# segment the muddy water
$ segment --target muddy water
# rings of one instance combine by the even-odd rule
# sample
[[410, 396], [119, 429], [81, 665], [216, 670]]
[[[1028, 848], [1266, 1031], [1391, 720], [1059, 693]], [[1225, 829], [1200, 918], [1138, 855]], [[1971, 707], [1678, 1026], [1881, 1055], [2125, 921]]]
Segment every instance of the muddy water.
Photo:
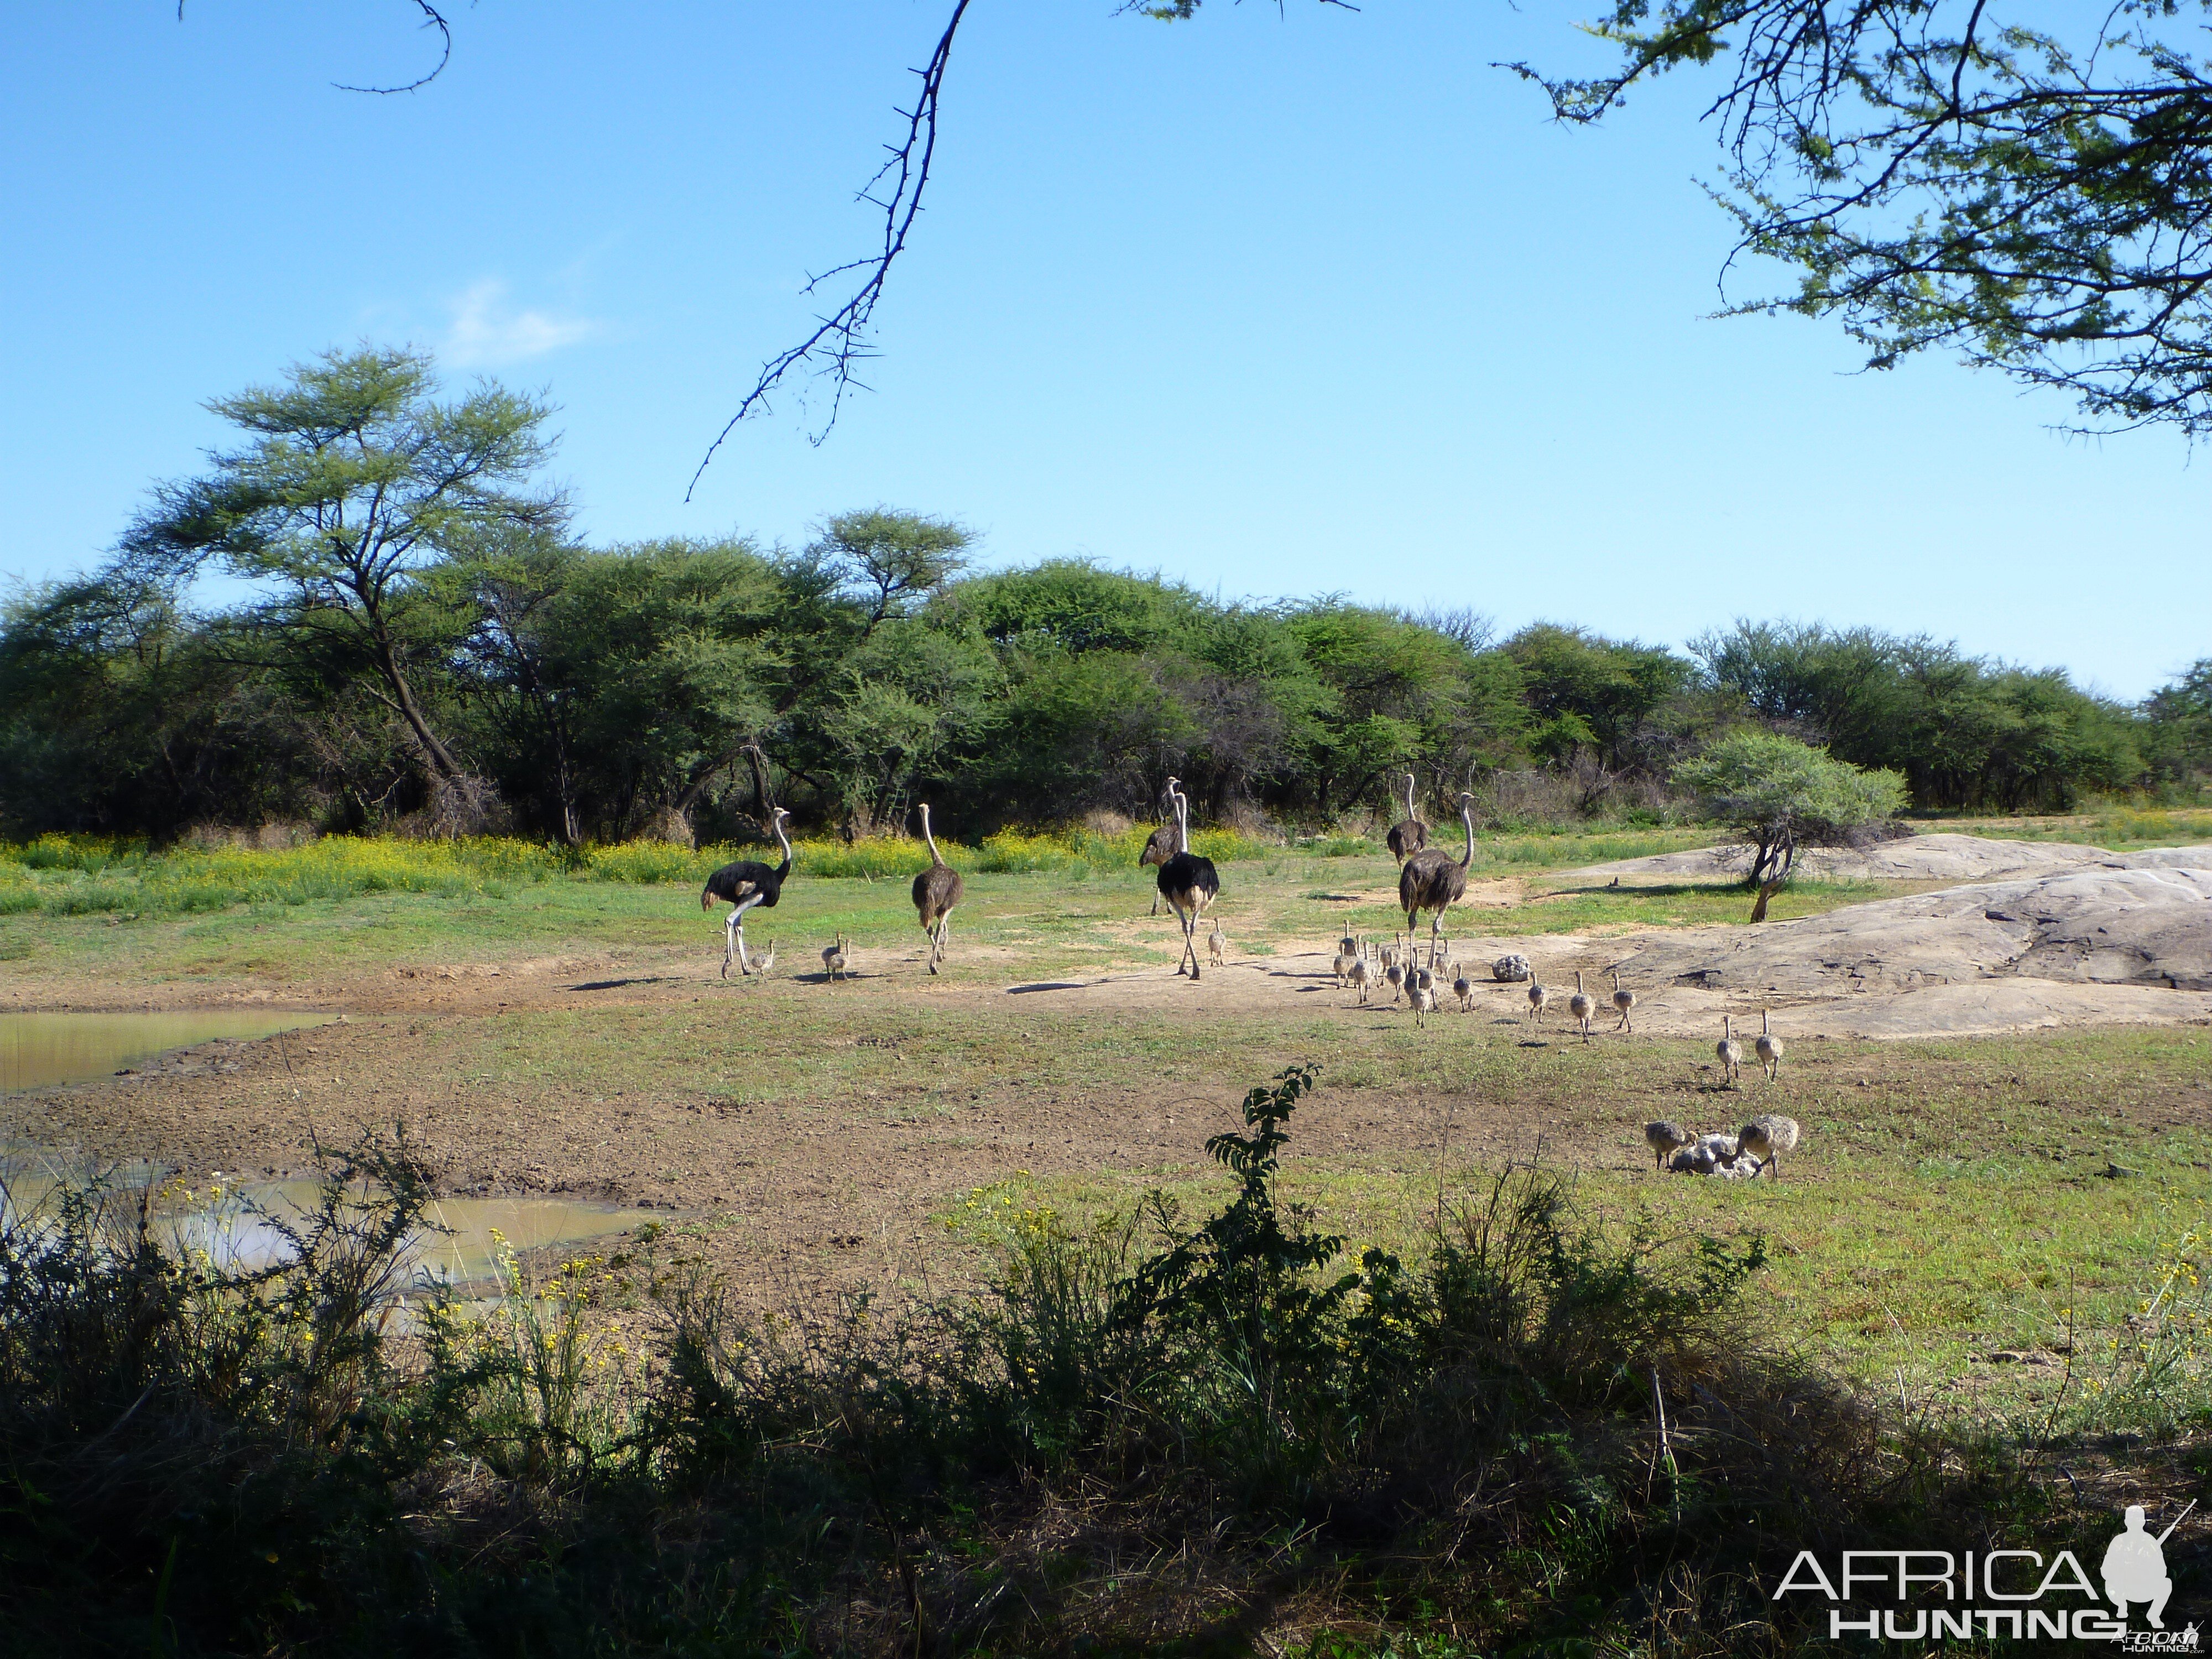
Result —
[[94, 1079], [164, 1051], [219, 1039], [251, 1040], [327, 1023], [336, 1016], [323, 1013], [212, 1011], [131, 1013], [0, 1013], [0, 1093]]
[[[611, 1249], [613, 1237], [666, 1215], [557, 1199], [448, 1199], [434, 1201], [425, 1217], [428, 1224], [406, 1246], [403, 1257], [412, 1276], [445, 1279], [458, 1285], [487, 1288], [499, 1279], [501, 1243], [520, 1253], [555, 1245]], [[316, 1201], [317, 1188], [307, 1181], [254, 1182], [229, 1186], [216, 1179], [173, 1196], [157, 1209], [156, 1233], [178, 1252], [205, 1252], [220, 1266], [244, 1272], [274, 1264], [290, 1254], [281, 1222], [302, 1231], [305, 1213]], [[21, 1150], [0, 1161], [0, 1224], [33, 1219], [50, 1208], [59, 1188], [82, 1182], [89, 1171], [57, 1170], [53, 1160]], [[105, 1171], [103, 1178], [136, 1216], [137, 1188], [165, 1174], [143, 1166]]]
[[[135, 1013], [0, 1013], [0, 1092], [95, 1080], [169, 1050], [219, 1039], [252, 1040], [329, 1023], [337, 1016], [324, 1013], [213, 1011]], [[500, 1238], [519, 1251], [605, 1238], [657, 1218], [651, 1212], [563, 1200], [453, 1198], [435, 1202], [426, 1218], [432, 1224], [409, 1246], [409, 1261], [418, 1272], [479, 1284], [495, 1274]], [[244, 1268], [264, 1265], [283, 1255], [286, 1243], [270, 1217], [289, 1221], [314, 1200], [314, 1183], [301, 1181], [228, 1183], [204, 1176], [164, 1218], [176, 1243]], [[25, 1215], [49, 1202], [58, 1184], [82, 1181], [92, 1173], [68, 1155], [21, 1144], [0, 1149], [0, 1218]], [[104, 1180], [126, 1190], [166, 1174], [149, 1165], [106, 1170]]]

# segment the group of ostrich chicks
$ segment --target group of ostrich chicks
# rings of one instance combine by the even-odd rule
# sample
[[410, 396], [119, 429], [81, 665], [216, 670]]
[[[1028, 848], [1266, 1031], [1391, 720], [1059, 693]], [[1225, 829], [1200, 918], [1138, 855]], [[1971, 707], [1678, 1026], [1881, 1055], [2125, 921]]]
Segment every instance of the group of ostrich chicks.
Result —
[[[1475, 842], [1472, 794], [1462, 791], [1457, 801], [1465, 833], [1465, 851], [1458, 860], [1428, 845], [1429, 830], [1414, 809], [1415, 777], [1405, 779], [1406, 817], [1389, 830], [1386, 842], [1400, 866], [1400, 901], [1407, 920], [1402, 958], [1396, 942], [1373, 951], [1354, 936], [1342, 939], [1333, 968], [1340, 988], [1355, 989], [1363, 1006], [1373, 989], [1387, 983], [1393, 1003], [1404, 994], [1419, 1024], [1438, 1009], [1445, 984], [1464, 1013], [1473, 1006], [1475, 986], [1464, 968], [1445, 958], [1442, 927], [1446, 911], [1465, 896]], [[1796, 1147], [1800, 1127], [1790, 1117], [1765, 1113], [1754, 1118], [1735, 1135], [1692, 1133], [1669, 1121], [1647, 1123], [1644, 1134], [1662, 1169], [1732, 1176], [1779, 1171], [1779, 1154]], [[1175, 911], [1185, 940], [1176, 974], [1200, 978], [1196, 929], [1221, 891], [1215, 865], [1190, 851], [1188, 800], [1172, 776], [1164, 791], [1174, 820], [1154, 831], [1139, 857], [1139, 866], [1158, 866], [1155, 916], [1161, 898]], [[734, 959], [743, 975], [766, 974], [775, 963], [775, 940], [757, 958], [748, 953], [743, 924], [749, 910], [775, 907], [793, 863], [786, 809], [775, 807], [769, 821], [784, 856], [775, 867], [754, 860], [734, 861], [712, 872], [701, 895], [702, 909], [729, 903], [722, 976]], [[929, 805], [917, 808], [931, 862], [913, 881], [912, 901], [928, 941], [927, 971], [937, 975], [948, 948], [951, 914], [963, 896], [963, 879], [945, 860], [932, 834]], [[1493, 965], [1494, 979], [1526, 981], [1529, 1018], [1540, 1024], [1553, 996], [1522, 957], [1508, 956]], [[1765, 1010], [1753, 1049], [1769, 1082], [1777, 1078], [1784, 1048]], [[1588, 1042], [1599, 1007], [1578, 970], [1565, 1008]], [[1744, 1055], [1727, 1015], [1715, 1053], [1728, 1083], [1738, 1082]], [[1613, 1030], [1632, 1033], [1636, 994], [1615, 972], [1610, 1001], [1619, 1017]], [[826, 976], [833, 982], [848, 976], [851, 963], [842, 931], [820, 952]], [[1207, 940], [1212, 963], [1224, 963], [1226, 938], [1217, 915]], [[1425, 961], [1414, 945], [1418, 919], [1428, 911], [1432, 928]]]

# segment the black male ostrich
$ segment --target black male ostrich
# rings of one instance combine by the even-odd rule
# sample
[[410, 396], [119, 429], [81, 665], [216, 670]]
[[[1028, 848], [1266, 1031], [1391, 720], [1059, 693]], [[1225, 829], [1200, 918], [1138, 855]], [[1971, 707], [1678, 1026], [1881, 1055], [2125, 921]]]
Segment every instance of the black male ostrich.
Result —
[[1473, 794], [1462, 793], [1458, 799], [1467, 838], [1467, 851], [1462, 860], [1453, 861], [1440, 848], [1430, 848], [1415, 853], [1402, 867], [1399, 886], [1401, 905], [1407, 914], [1410, 938], [1420, 910], [1432, 912], [1431, 966], [1434, 964], [1444, 910], [1465, 896], [1474, 840], [1472, 816]]
[[915, 877], [911, 893], [921, 925], [931, 939], [928, 972], [936, 975], [948, 941], [951, 913], [963, 897], [963, 878], [945, 863], [931, 833], [929, 805], [921, 803], [919, 808], [923, 835], [931, 855], [931, 866]]
[[[1152, 832], [1139, 858], [1139, 867], [1164, 866], [1178, 849], [1176, 826], [1171, 823], [1163, 823]], [[1159, 895], [1156, 893], [1150, 915], [1157, 917], [1160, 901]]]
[[755, 860], [740, 860], [724, 866], [709, 876], [702, 894], [702, 909], [712, 908], [717, 902], [735, 906], [726, 923], [726, 954], [720, 972], [725, 979], [732, 955], [738, 962], [743, 974], [750, 974], [752, 968], [745, 950], [742, 918], [750, 908], [774, 907], [779, 900], [781, 885], [792, 870], [792, 850], [783, 827], [790, 814], [778, 806], [771, 811], [771, 827], [784, 851], [781, 865], [773, 867]]
[[[1160, 868], [1157, 879], [1159, 892], [1175, 910], [1185, 933], [1188, 971], [1194, 982], [1200, 979], [1200, 966], [1195, 950], [1194, 930], [1203, 909], [1219, 895], [1219, 880], [1213, 863], [1188, 851], [1188, 802], [1178, 788], [1178, 779], [1170, 778], [1168, 785], [1176, 817], [1177, 850]], [[1186, 971], [1182, 963], [1178, 963], [1178, 975]]]
[[1428, 825], [1419, 818], [1414, 805], [1415, 775], [1410, 772], [1406, 775], [1407, 817], [1389, 830], [1386, 840], [1389, 849], [1400, 864], [1427, 846]]

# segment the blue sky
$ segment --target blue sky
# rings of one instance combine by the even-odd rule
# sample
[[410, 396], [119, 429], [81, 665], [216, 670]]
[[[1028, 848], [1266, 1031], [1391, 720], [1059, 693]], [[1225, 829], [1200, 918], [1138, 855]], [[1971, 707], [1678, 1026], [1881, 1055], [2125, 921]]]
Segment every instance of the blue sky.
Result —
[[2068, 404], [1936, 360], [1864, 375], [1837, 327], [1792, 318], [1711, 320], [1729, 225], [1698, 187], [1721, 166], [1692, 76], [1643, 95], [1601, 131], [1564, 131], [1493, 59], [1596, 62], [1554, 0], [1449, 6], [1212, 3], [1189, 26], [1115, 15], [1110, 0], [977, 0], [962, 33], [929, 210], [879, 317], [880, 361], [825, 445], [790, 398], [732, 435], [688, 505], [684, 485], [763, 359], [805, 330], [805, 274], [866, 248], [872, 227], [853, 200], [942, 21], [943, 0], [596, 6], [493, 0], [456, 8], [453, 65], [421, 93], [368, 98], [331, 84], [408, 79], [431, 50], [403, 0], [301, 6], [255, 0], [137, 1], [0, 10], [1, 329], [11, 394], [0, 407], [0, 574], [35, 581], [97, 562], [155, 479], [188, 472], [225, 434], [200, 405], [335, 343], [405, 341], [434, 349], [455, 385], [481, 373], [550, 392], [565, 436], [556, 465], [594, 541], [738, 531], [797, 544], [824, 514], [880, 501], [957, 518], [981, 532], [986, 563], [1072, 554], [1170, 574], [1234, 597], [1342, 592], [1379, 603], [1476, 606], [1509, 629], [1543, 617], [1673, 644], [1735, 616], [1790, 617], [1931, 634], [2137, 697], [2212, 649], [2212, 477], [2171, 434], [2068, 438]]

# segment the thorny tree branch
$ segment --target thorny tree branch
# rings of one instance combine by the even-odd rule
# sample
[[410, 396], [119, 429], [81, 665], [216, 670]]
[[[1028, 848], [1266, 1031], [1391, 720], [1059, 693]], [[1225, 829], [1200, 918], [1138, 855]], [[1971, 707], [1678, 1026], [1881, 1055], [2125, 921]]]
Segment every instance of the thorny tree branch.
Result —
[[2212, 70], [2165, 21], [2212, 8], [2212, 0], [2114, 0], [2100, 22], [2076, 24], [2071, 41], [2014, 21], [1993, 0], [1618, 0], [1592, 32], [1622, 52], [1616, 71], [1594, 80], [1552, 80], [1525, 64], [1500, 65], [1543, 85], [1560, 120], [1590, 124], [1619, 106], [1631, 88], [1670, 70], [1725, 61], [1719, 93], [1708, 107], [1735, 164], [1726, 186], [1708, 191], [1736, 219], [1741, 238], [1723, 277], [1743, 254], [1765, 255], [1798, 267], [1798, 292], [1724, 304], [1723, 315], [1786, 309], [1810, 316], [1838, 315], [1877, 369], [1929, 347], [1956, 349], [1966, 362], [2075, 397], [2095, 431], [2160, 423], [2212, 435]]
[[[864, 272], [857, 288], [806, 339], [766, 362], [754, 386], [706, 452], [685, 491], [687, 502], [714, 454], [738, 423], [765, 404], [770, 392], [801, 365], [832, 383], [829, 417], [811, 441], [818, 446], [833, 428], [848, 389], [863, 386], [855, 377], [855, 367], [873, 354], [866, 333], [891, 266], [902, 251], [920, 210], [937, 142], [940, 94], [952, 45], [970, 0], [957, 0], [951, 16], [925, 68], [915, 71], [922, 83], [912, 110], [900, 112], [909, 122], [902, 143], [887, 146], [888, 158], [856, 198], [881, 208], [885, 216], [881, 251], [812, 276], [803, 291], [811, 295], [823, 283], [848, 273]], [[887, 193], [878, 190], [886, 180], [894, 187]]]
[[437, 78], [450, 61], [453, 49], [452, 33], [447, 21], [428, 0], [412, 0], [424, 15], [423, 29], [436, 29], [441, 37], [441, 47], [440, 59], [428, 72], [406, 85], [392, 87], [367, 87], [335, 83], [338, 89], [382, 95], [412, 92]]
[[[401, 86], [387, 87], [367, 87], [333, 82], [337, 89], [380, 95], [387, 95], [414, 91], [436, 79], [449, 63], [453, 50], [452, 32], [447, 21], [428, 0], [412, 0], [424, 17], [423, 28], [434, 28], [441, 34], [441, 46], [440, 59], [428, 71], [414, 81]], [[183, 21], [185, 0], [178, 0], [177, 16], [179, 22]]]

